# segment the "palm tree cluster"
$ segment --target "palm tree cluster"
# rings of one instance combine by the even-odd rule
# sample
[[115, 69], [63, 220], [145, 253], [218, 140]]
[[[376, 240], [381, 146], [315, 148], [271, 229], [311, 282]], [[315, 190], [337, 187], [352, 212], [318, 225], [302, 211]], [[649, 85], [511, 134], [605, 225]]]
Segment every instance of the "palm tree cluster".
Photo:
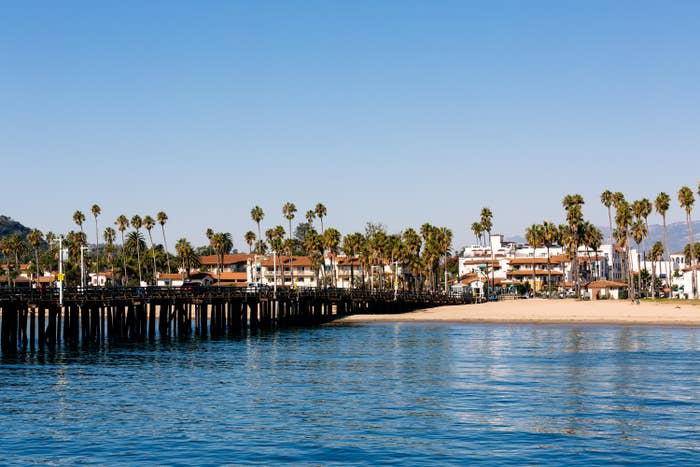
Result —
[[[623, 264], [623, 270], [630, 288], [630, 296], [633, 300], [635, 296], [634, 290], [635, 286], [631, 269], [630, 244], [633, 239], [637, 245], [639, 265], [644, 257], [652, 262], [652, 279], [650, 289], [653, 297], [656, 293], [656, 281], [655, 262], [664, 260], [667, 265], [669, 257], [668, 244], [668, 236], [666, 222], [666, 215], [670, 207], [671, 197], [663, 191], [657, 195], [653, 203], [649, 200], [644, 198], [630, 202], [626, 201], [623, 193], [606, 190], [601, 194], [601, 203], [608, 209], [611, 235], [615, 240], [618, 247], [624, 249]], [[648, 218], [654, 209], [661, 216], [663, 225], [663, 243], [658, 242], [653, 245], [645, 256], [641, 253], [644, 248], [644, 241], [648, 235]], [[687, 186], [682, 186], [677, 195], [679, 205], [685, 212], [688, 231], [688, 246], [694, 243], [691, 215], [695, 199], [692, 189]], [[688, 248], [689, 256], [689, 264], [692, 269], [696, 268], [694, 248]], [[692, 286], [692, 296], [697, 296], [697, 287], [695, 274], [691, 274]], [[613, 229], [611, 208], [615, 207], [615, 229]], [[640, 293], [642, 286], [640, 272], [637, 286]], [[668, 269], [665, 273], [668, 282], [672, 273]], [[700, 183], [698, 183], [697, 195], [700, 195]]]
[[[533, 257], [535, 257], [537, 248], [545, 248], [547, 260], [547, 290], [550, 294], [552, 290], [551, 275], [551, 260], [550, 249], [557, 246], [563, 248], [567, 256], [577, 267], [573, 267], [574, 281], [577, 297], [580, 292], [581, 274], [588, 280], [595, 280], [599, 272], [591, 268], [592, 261], [590, 255], [591, 250], [596, 255], [603, 241], [603, 233], [589, 221], [584, 220], [580, 207], [583, 203], [583, 199], [578, 195], [569, 195], [573, 198], [564, 198], [564, 205], [569, 206], [569, 210], [574, 212], [567, 211], [567, 218], [569, 222], [558, 226], [550, 221], [545, 221], [541, 224], [533, 224], [526, 229], [525, 236], [527, 242], [533, 249]], [[586, 257], [583, 268], [578, 267], [578, 251], [581, 246], [585, 247]], [[533, 261], [532, 287], [535, 283], [535, 266]]]

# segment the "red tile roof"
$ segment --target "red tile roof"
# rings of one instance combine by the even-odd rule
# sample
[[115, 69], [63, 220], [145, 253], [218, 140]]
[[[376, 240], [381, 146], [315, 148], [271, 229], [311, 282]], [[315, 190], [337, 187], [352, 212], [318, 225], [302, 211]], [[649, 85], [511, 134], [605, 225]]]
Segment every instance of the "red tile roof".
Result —
[[[241, 263], [245, 263], [250, 258], [254, 258], [255, 255], [249, 254], [226, 254], [223, 258], [223, 264], [226, 265]], [[217, 255], [206, 255], [204, 256], [200, 256], [199, 260], [201, 265], [212, 265], [217, 266]]]

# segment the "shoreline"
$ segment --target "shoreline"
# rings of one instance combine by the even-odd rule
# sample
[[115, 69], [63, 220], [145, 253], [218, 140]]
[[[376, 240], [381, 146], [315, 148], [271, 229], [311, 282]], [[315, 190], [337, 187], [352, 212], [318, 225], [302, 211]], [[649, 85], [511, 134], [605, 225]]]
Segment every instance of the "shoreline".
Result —
[[628, 301], [593, 301], [527, 299], [521, 300], [465, 305], [453, 305], [420, 310], [408, 313], [380, 315], [354, 315], [335, 321], [332, 325], [404, 322], [409, 323], [496, 324], [608, 325], [621, 326], [627, 325], [681, 327], [700, 327], [700, 306], [692, 302], [642, 302], [635, 304]]

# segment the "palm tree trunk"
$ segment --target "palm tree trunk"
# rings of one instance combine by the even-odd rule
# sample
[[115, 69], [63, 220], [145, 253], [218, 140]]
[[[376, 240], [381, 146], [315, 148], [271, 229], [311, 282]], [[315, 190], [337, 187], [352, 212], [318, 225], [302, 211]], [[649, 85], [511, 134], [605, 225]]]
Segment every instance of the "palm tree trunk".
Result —
[[609, 240], [612, 246], [613, 242], [613, 230], [612, 226], [611, 207], [609, 206], [606, 208], [608, 209], [609, 223]]
[[350, 262], [351, 270], [350, 289], [353, 289], [354, 285], [354, 266], [353, 259], [355, 259], [351, 256]]
[[668, 242], [666, 222], [665, 213], [662, 217], [663, 221], [663, 226], [664, 232], [663, 236], [664, 246], [664, 253], [661, 257], [664, 259], [664, 263], [666, 271], [666, 282], [670, 290], [671, 280], [671, 275], [672, 273], [670, 263], [670, 258], [668, 254]]
[[696, 274], [695, 267], [694, 242], [694, 236], [692, 228], [692, 224], [690, 214], [690, 212], [686, 212], [688, 231], [689, 236], [688, 236], [690, 248], [690, 260], [691, 282], [692, 295], [691, 298], [696, 298], [697, 294]]
[[139, 287], [141, 286], [142, 280], [142, 275], [140, 259], [140, 246], [139, 242], [138, 237], [138, 235], [136, 240], [137, 252], [137, 260], [139, 276]]
[[95, 275], [97, 283], [99, 284], [99, 276], [98, 278], [99, 270], [99, 233], [98, 228], [97, 217], [95, 217], [96, 239], [96, 256], [95, 271]]
[[35, 262], [37, 278], [37, 285], [39, 280], [40, 274], [40, 270], [39, 263], [38, 250], [39, 249], [35, 248]]
[[168, 274], [172, 273], [171, 272], [170, 260], [169, 256], [167, 243], [164, 225], [161, 225], [165, 251], [166, 255]]
[[122, 229], [121, 233], [122, 243], [122, 257], [124, 273], [123, 281], [122, 281], [124, 286], [128, 283], [128, 279], [126, 261], [126, 252], [124, 240], [124, 233]]
[[548, 298], [551, 298], [551, 274], [550, 253], [550, 249], [551, 248], [547, 247], [547, 269], [548, 275], [547, 280]]
[[153, 285], [157, 285], [157, 272], [156, 257], [152, 237], [150, 229], [148, 232], [149, 238], [151, 245], [153, 264], [154, 269], [153, 270]]

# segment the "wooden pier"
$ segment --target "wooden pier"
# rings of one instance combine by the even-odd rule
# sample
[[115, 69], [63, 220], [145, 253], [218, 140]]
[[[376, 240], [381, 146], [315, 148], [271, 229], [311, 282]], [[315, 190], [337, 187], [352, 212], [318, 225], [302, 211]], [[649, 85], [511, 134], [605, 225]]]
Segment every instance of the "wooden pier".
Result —
[[98, 288], [83, 290], [71, 289], [65, 290], [63, 304], [59, 304], [58, 291], [18, 290], [4, 290], [0, 292], [0, 349], [4, 354], [29, 349], [51, 349], [57, 346], [89, 346], [109, 342], [135, 342], [160, 339], [199, 337], [239, 336], [262, 330], [272, 330], [286, 327], [320, 325], [351, 314], [375, 314], [400, 313], [443, 305], [469, 303], [466, 296], [435, 293], [377, 292], [341, 289], [308, 289], [248, 292], [244, 289], [213, 287], [196, 290], [150, 287], [146, 288]]

